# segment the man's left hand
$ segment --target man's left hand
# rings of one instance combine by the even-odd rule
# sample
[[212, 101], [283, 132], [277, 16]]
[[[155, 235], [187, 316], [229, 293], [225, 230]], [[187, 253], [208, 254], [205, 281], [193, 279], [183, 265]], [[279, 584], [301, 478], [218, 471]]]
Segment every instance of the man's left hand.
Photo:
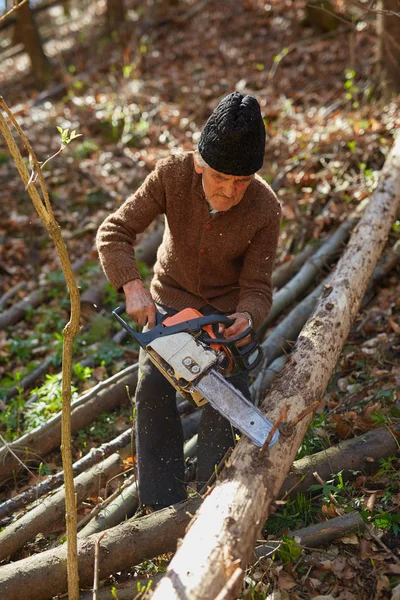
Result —
[[[232, 319], [233, 323], [231, 326], [227, 327], [222, 324], [219, 325], [219, 334], [223, 333], [225, 338], [229, 339], [237, 336], [244, 332], [249, 326], [249, 322], [248, 318], [245, 314], [237, 312], [227, 316], [230, 319]], [[250, 335], [236, 343], [236, 346], [241, 347], [249, 344], [251, 340], [251, 336]]]

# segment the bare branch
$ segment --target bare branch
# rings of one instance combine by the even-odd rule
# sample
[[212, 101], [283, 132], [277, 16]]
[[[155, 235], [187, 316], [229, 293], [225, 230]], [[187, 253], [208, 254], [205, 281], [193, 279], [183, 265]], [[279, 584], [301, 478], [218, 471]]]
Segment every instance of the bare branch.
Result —
[[29, 1], [27, 0], [23, 0], [17, 4], [15, 4], [15, 6], [3, 15], [0, 18], [0, 23], [6, 20], [10, 15], [16, 11], [23, 5]]

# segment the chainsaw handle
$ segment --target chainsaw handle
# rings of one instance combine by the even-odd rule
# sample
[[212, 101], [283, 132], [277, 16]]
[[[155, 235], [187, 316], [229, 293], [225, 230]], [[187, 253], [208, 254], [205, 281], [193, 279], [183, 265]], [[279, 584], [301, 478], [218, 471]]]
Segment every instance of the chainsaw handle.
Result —
[[[236, 365], [242, 370], [250, 371], [257, 367], [263, 359], [263, 349], [258, 343], [255, 338], [254, 330], [249, 326], [243, 333], [231, 338], [217, 337], [213, 338], [209, 337], [203, 337], [201, 341], [211, 344], [217, 344], [223, 346], [228, 346], [235, 360]], [[237, 342], [245, 338], [250, 335], [252, 340], [244, 346], [240, 347], [236, 346]], [[250, 357], [256, 352], [257, 354], [253, 361], [250, 362]]]
[[[163, 315], [156, 310], [156, 321], [157, 325], [153, 328], [145, 332], [140, 333], [134, 330], [120, 315], [124, 313], [127, 305], [123, 304], [112, 311], [112, 313], [122, 326], [139, 344], [143, 349], [155, 339], [162, 336], [188, 331], [196, 332], [201, 330], [202, 326], [222, 323], [225, 325], [232, 325], [232, 320], [223, 315], [209, 315], [187, 320], [174, 325], [166, 326], [162, 325], [162, 321], [169, 315]], [[234, 340], [242, 339], [245, 335], [241, 335], [231, 339], [230, 343]], [[215, 339], [211, 340], [215, 343]]]
[[[122, 326], [144, 349], [147, 344], [146, 339], [147, 338], [146, 333], [148, 332], [142, 333], [138, 332], [133, 329], [120, 315], [126, 311], [126, 305], [122, 304], [112, 311], [113, 316], [117, 319]], [[163, 315], [158, 311], [156, 311], [156, 326], [161, 325], [162, 321], [167, 315]]]

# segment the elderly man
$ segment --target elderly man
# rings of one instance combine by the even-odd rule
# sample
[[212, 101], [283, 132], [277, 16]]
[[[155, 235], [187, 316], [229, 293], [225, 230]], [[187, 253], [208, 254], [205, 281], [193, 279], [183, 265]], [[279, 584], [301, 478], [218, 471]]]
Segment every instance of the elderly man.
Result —
[[[262, 167], [265, 147], [265, 130], [258, 101], [251, 96], [234, 92], [223, 99], [208, 119], [200, 138], [197, 151], [172, 156], [160, 161], [138, 190], [115, 212], [106, 219], [97, 232], [97, 246], [104, 271], [115, 289], [125, 291], [127, 312], [137, 324], [151, 328], [155, 325], [156, 310], [171, 314], [188, 307], [194, 308], [205, 314], [226, 314], [232, 319], [232, 325], [220, 331], [228, 338], [242, 333], [251, 325], [256, 329], [268, 313], [272, 299], [271, 278], [278, 238], [281, 213], [280, 205], [268, 184], [255, 174]], [[139, 360], [140, 373], [136, 393], [136, 441], [140, 503], [155, 509], [166, 506], [186, 498], [183, 455], [183, 436], [175, 399], [175, 390], [141, 349]], [[208, 404], [204, 407], [200, 424], [198, 446], [197, 482], [206, 482], [229, 447], [233, 445], [233, 430], [229, 422]], [[136, 238], [160, 214], [165, 214], [165, 233], [158, 252], [150, 291], [143, 286], [135, 259], [134, 246]], [[243, 374], [231, 378], [230, 382], [249, 398], [247, 376]]]

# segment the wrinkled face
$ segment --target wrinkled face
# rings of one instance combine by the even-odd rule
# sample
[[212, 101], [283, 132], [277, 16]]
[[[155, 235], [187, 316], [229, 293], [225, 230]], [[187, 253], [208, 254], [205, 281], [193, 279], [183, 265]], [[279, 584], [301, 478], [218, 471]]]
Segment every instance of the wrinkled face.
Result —
[[242, 199], [247, 189], [255, 175], [245, 176], [234, 176], [221, 173], [208, 166], [200, 167], [195, 160], [194, 163], [195, 169], [198, 174], [202, 174], [202, 183], [204, 192], [207, 199], [212, 208], [218, 211], [226, 211], [239, 203]]

